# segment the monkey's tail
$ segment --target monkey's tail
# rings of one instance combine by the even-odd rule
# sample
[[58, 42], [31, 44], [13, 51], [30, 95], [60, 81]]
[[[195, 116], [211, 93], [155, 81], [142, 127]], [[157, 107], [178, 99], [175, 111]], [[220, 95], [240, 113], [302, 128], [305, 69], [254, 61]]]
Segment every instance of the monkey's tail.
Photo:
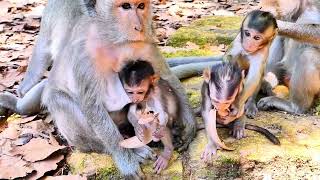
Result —
[[[269, 131], [267, 129], [260, 127], [256, 125], [248, 124], [246, 124], [245, 127], [245, 129], [252, 130], [257, 132], [261, 134], [266, 136], [272, 143], [276, 145], [280, 145], [280, 142], [278, 138]], [[205, 124], [198, 124], [197, 130], [200, 130], [205, 129]], [[217, 128], [229, 128], [228, 126], [220, 124], [217, 124]]]
[[278, 138], [269, 131], [267, 129], [260, 127], [256, 125], [248, 124], [246, 124], [245, 127], [245, 129], [252, 130], [260, 133], [261, 134], [265, 135], [272, 143], [276, 145], [280, 145], [280, 142]]

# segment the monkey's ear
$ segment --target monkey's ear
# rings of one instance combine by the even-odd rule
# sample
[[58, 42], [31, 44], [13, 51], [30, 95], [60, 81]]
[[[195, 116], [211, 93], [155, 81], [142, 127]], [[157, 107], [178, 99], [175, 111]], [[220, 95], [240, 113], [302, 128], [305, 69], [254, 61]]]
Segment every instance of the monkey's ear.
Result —
[[152, 84], [155, 85], [159, 82], [160, 78], [160, 75], [156, 74], [150, 77], [150, 79]]
[[209, 83], [209, 82], [211, 78], [211, 72], [210, 68], [206, 68], [205, 70], [204, 68], [203, 75], [205, 82]]
[[89, 29], [88, 37], [87, 39], [86, 46], [89, 53], [89, 56], [95, 60], [94, 62], [96, 63], [96, 67], [103, 72], [112, 72], [110, 71], [118, 72], [120, 64], [118, 58], [119, 60], [119, 56], [117, 50], [114, 46], [110, 45], [105, 45], [99, 40], [97, 28], [95, 25], [91, 25]]

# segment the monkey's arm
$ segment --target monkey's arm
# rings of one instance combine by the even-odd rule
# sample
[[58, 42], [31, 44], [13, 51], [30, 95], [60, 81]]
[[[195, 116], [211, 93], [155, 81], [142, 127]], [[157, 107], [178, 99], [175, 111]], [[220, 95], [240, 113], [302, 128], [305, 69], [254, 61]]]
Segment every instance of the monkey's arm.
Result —
[[49, 51], [49, 44], [48, 40], [47, 35], [40, 34], [38, 38], [33, 51], [32, 54], [31, 60], [28, 66], [26, 74], [23, 80], [19, 86], [17, 91], [20, 97], [24, 96], [34, 85], [35, 85], [40, 81], [43, 76], [45, 72], [52, 63], [51, 55]]
[[208, 84], [204, 82], [202, 86], [201, 93], [202, 98], [201, 105], [201, 113], [205, 126], [208, 142], [208, 146], [212, 146], [216, 147], [216, 145], [214, 144], [212, 139], [210, 135], [208, 134], [210, 133], [208, 129], [208, 122], [210, 121], [209, 117], [209, 113], [212, 108], [212, 104], [211, 104], [209, 95], [208, 94]]
[[182, 120], [182, 123], [184, 127], [184, 132], [182, 136], [183, 141], [184, 139], [184, 143], [183, 145], [180, 149], [182, 150], [188, 147], [196, 133], [196, 121], [193, 112], [186, 95], [186, 92], [178, 78], [171, 72], [168, 65], [165, 60], [161, 55], [159, 50], [154, 47], [153, 53], [155, 66], [156, 71], [160, 71], [161, 75], [161, 79], [162, 78], [167, 81], [172, 88], [177, 94], [179, 98], [179, 105], [181, 109], [180, 113], [178, 117], [181, 117], [178, 119]]
[[320, 45], [320, 24], [300, 24], [288, 22], [277, 20], [277, 22], [279, 29], [279, 34], [286, 37], [293, 38], [299, 41], [309, 43], [316, 45]]
[[264, 72], [266, 62], [266, 57], [267, 53], [260, 53], [250, 60], [250, 67], [247, 76], [246, 76], [243, 88], [238, 97], [236, 100], [235, 105], [236, 106], [238, 111], [237, 115], [239, 116], [242, 112], [244, 110], [244, 106], [249, 97], [251, 97], [257, 90], [261, 82]]
[[137, 114], [136, 115], [137, 111], [137, 105], [135, 104], [131, 104], [133, 105], [130, 105], [127, 117], [129, 122], [131, 123], [133, 127], [136, 127], [138, 124], [138, 119], [139, 121]]

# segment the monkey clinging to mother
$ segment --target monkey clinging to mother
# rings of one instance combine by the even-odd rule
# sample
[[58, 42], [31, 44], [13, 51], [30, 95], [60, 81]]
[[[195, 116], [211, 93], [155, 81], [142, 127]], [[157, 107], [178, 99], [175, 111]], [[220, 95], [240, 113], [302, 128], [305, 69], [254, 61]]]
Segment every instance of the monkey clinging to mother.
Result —
[[[120, 173], [127, 179], [139, 179], [145, 177], [139, 165], [153, 156], [152, 149], [146, 146], [131, 149], [122, 147], [118, 144], [125, 139], [118, 129], [122, 122], [130, 122], [130, 108], [143, 104], [134, 102], [123, 85], [122, 68], [135, 61], [146, 61], [165, 84], [157, 84], [162, 88], [160, 92], [152, 92], [161, 104], [156, 106], [161, 108], [174, 122], [161, 123], [165, 131], [159, 134], [166, 137], [161, 139], [165, 147], [155, 164], [158, 173], [167, 167], [170, 159], [173, 155], [173, 149], [181, 151], [186, 150], [197, 133], [197, 125], [194, 113], [189, 103], [186, 93], [179, 79], [202, 72], [205, 67], [214, 63], [211, 58], [194, 57], [180, 58], [176, 67], [168, 67], [175, 59], [167, 60], [163, 58], [154, 40], [155, 36], [152, 21], [152, 7], [150, 0], [48, 0], [47, 5], [43, 13], [39, 35], [33, 49], [32, 55], [24, 78], [17, 90], [18, 97], [10, 93], [0, 93], [0, 116], [7, 116], [13, 113], [24, 115], [30, 115], [38, 113], [43, 108], [47, 109], [53, 118], [58, 130], [70, 145], [83, 152], [97, 152], [111, 155]], [[320, 75], [320, 66], [318, 61], [320, 57], [320, 4], [318, 0], [292, 0], [289, 5], [286, 0], [261, 0], [261, 10], [271, 12], [278, 22], [271, 21], [272, 31], [263, 30], [264, 38], [261, 42], [262, 49], [254, 50], [263, 54], [263, 58], [250, 58], [249, 52], [249, 74], [245, 74], [239, 69], [237, 75], [240, 85], [235, 88], [240, 95], [235, 98], [234, 106], [235, 114], [221, 115], [221, 110], [218, 115], [226, 119], [239, 120], [244, 111], [248, 117], [254, 118], [258, 110], [278, 109], [295, 114], [305, 113], [312, 105], [320, 90]], [[289, 80], [290, 92], [290, 99], [286, 100], [273, 96], [272, 87]], [[247, 124], [239, 124], [240, 129], [235, 126], [233, 135], [239, 139], [244, 137], [243, 131]], [[268, 92], [269, 97], [262, 98], [257, 104], [254, 99], [260, 86], [263, 91]], [[212, 148], [204, 153], [205, 159], [211, 159], [211, 153], [217, 149]], [[243, 44], [243, 38], [239, 35], [233, 42]], [[132, 82], [139, 78], [132, 71]], [[44, 74], [50, 68], [49, 76], [43, 80]], [[241, 28], [242, 37], [247, 32]], [[171, 96], [167, 94], [165, 90], [172, 92]], [[206, 111], [213, 107], [208, 105]], [[144, 134], [136, 132], [139, 137]]]

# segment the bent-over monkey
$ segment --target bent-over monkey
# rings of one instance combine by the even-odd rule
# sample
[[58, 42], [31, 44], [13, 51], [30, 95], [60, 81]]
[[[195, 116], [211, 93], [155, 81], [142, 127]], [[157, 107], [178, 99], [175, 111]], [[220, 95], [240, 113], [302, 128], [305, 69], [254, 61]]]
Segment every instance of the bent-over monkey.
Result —
[[216, 153], [217, 148], [220, 148], [228, 150], [233, 150], [222, 143], [218, 136], [216, 127], [216, 123], [227, 125], [231, 124], [233, 129], [232, 128], [232, 133], [235, 138], [239, 139], [244, 136], [244, 128], [256, 131], [264, 135], [273, 143], [279, 145], [280, 141], [271, 133], [267, 130], [263, 128], [254, 125], [246, 124], [245, 121], [246, 115], [241, 115], [237, 117], [229, 116], [229, 115], [235, 107], [234, 103], [239, 96], [243, 90], [243, 82], [245, 78], [245, 74], [243, 70], [240, 69], [238, 65], [233, 63], [228, 62], [224, 62], [213, 66], [209, 69], [204, 70], [204, 81], [201, 92], [202, 100], [201, 113], [203, 118], [208, 139], [208, 143], [204, 151], [200, 157], [206, 161], [210, 161], [212, 156]]

